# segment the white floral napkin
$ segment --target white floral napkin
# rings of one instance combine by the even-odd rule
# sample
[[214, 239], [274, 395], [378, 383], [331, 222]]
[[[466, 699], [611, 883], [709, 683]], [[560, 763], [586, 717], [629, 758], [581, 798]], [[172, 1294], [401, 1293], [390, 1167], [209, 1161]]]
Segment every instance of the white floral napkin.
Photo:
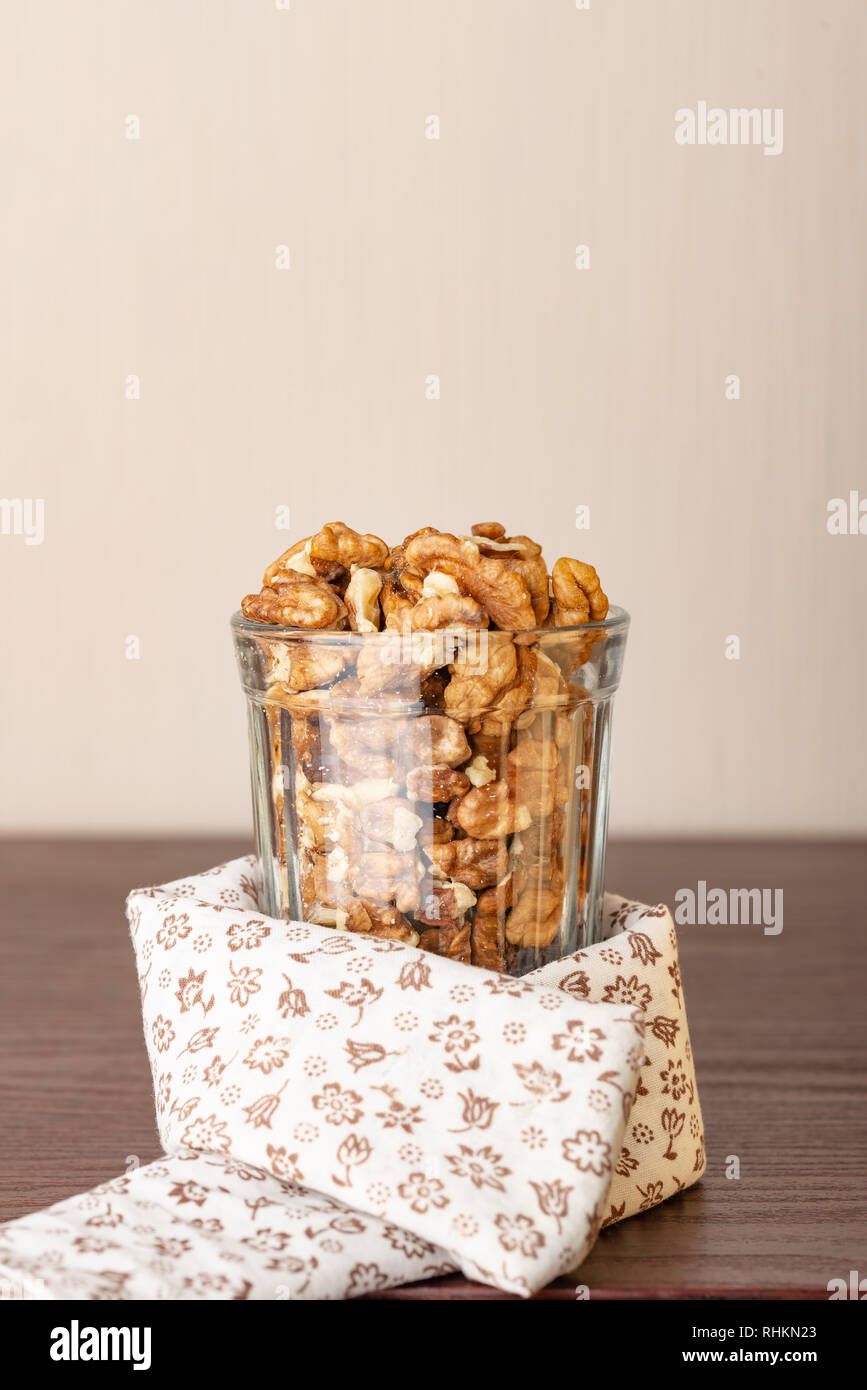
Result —
[[197, 1300], [341, 1300], [452, 1271], [442, 1251], [410, 1232], [355, 1211], [339, 1201], [283, 1180], [228, 1156], [188, 1151], [171, 1155], [37, 1213], [0, 1227], [0, 1299]]
[[[539, 978], [513, 981], [389, 941], [265, 918], [257, 911], [251, 861], [239, 860], [197, 877], [130, 894], [128, 909], [141, 986], [144, 1027], [153, 1073], [161, 1138], [168, 1152], [166, 1182], [194, 1152], [259, 1173], [283, 1219], [296, 1204], [325, 1202], [361, 1225], [356, 1250], [342, 1250], [327, 1262], [297, 1239], [284, 1245], [289, 1262], [317, 1260], [316, 1271], [290, 1297], [342, 1297], [361, 1288], [350, 1276], [356, 1261], [383, 1287], [456, 1265], [469, 1277], [525, 1296], [580, 1263], [595, 1239], [645, 1054], [641, 1011], [624, 1003], [591, 1003]], [[251, 1289], [273, 1286], [266, 1260], [252, 1261], [245, 1241], [249, 1213], [232, 1187], [220, 1242], [242, 1249]], [[27, 1219], [0, 1229], [0, 1237], [28, 1247]], [[386, 1230], [420, 1243], [411, 1258], [389, 1243]], [[147, 1200], [147, 1169], [129, 1179], [138, 1200]], [[40, 1218], [78, 1221], [64, 1202]], [[216, 1270], [199, 1252], [192, 1260], [202, 1278]], [[346, 1246], [339, 1232], [325, 1238]]]

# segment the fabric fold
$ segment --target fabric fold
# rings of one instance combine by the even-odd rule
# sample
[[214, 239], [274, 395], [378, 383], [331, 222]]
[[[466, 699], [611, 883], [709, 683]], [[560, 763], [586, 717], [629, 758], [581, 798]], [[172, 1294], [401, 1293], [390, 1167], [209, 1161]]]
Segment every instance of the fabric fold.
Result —
[[679, 977], [674, 929], [667, 910], [606, 898], [605, 941], [518, 980], [471, 968], [392, 941], [264, 917], [257, 909], [252, 859], [241, 859], [187, 879], [130, 893], [127, 909], [135, 952], [164, 1159], [0, 1229], [0, 1286], [24, 1296], [115, 1298], [341, 1299], [461, 1268], [468, 1277], [525, 1296], [581, 1263], [602, 1225], [647, 1207], [693, 1182], [704, 1168], [701, 1120]]

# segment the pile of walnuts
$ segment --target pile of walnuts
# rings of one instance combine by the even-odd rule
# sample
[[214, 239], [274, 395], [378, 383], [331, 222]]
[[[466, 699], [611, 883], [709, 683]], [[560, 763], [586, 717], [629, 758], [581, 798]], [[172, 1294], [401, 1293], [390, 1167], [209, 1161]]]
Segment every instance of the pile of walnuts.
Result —
[[[604, 620], [609, 607], [594, 567], [566, 557], [549, 574], [539, 545], [525, 536], [507, 536], [500, 523], [477, 523], [468, 537], [422, 528], [391, 549], [379, 538], [334, 522], [291, 547], [266, 569], [261, 590], [241, 602], [246, 619], [296, 631], [260, 638], [267, 670], [265, 700], [271, 745], [276, 857], [282, 869], [288, 916], [287, 842], [306, 920], [404, 942], [488, 969], [521, 973], [560, 933], [570, 854], [576, 853], [579, 894], [586, 865], [587, 797], [575, 791], [575, 767], [592, 759], [592, 723], [574, 674], [605, 635], [599, 628], [557, 637], [556, 630]], [[343, 642], [328, 635], [340, 631], [363, 634], [364, 642]]]

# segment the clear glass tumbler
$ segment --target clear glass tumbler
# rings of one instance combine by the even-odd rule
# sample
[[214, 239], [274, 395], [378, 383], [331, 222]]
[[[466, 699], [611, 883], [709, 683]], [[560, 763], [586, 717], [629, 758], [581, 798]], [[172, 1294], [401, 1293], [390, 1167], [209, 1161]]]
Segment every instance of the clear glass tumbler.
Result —
[[614, 607], [605, 620], [572, 628], [374, 633], [299, 630], [259, 624], [237, 613], [232, 620], [236, 653], [247, 700], [260, 906], [267, 914], [400, 940], [470, 964], [517, 976], [599, 939], [609, 801], [612, 707], [621, 672], [630, 617]]

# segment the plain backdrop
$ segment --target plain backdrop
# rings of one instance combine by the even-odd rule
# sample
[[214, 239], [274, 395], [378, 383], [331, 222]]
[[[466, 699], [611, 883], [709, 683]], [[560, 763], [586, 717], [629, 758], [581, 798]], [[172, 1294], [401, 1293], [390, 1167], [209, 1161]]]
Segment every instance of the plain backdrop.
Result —
[[[861, 832], [867, 828], [864, 720], [867, 537], [827, 533], [827, 502], [866, 487], [864, 367], [867, 7], [862, 0], [597, 0], [581, 10], [570, 0], [240, 0], [42, 0], [0, 9], [0, 393], [3, 497], [44, 499], [44, 543], [0, 535], [2, 588], [1, 827], [28, 831], [243, 830], [250, 824], [245, 722], [227, 626], [230, 614], [284, 546], [335, 518], [395, 541], [425, 523], [456, 530], [490, 519], [597, 566], [608, 594], [634, 617], [615, 725], [612, 826], [635, 834]], [[674, 111], [697, 104], [784, 109], [783, 150], [677, 145]], [[740, 399], [726, 399], [726, 377], [740, 377]], [[590, 530], [574, 527], [579, 506], [590, 507]], [[279, 507], [290, 508], [291, 531], [274, 526]], [[740, 637], [740, 660], [726, 659], [729, 636]], [[576, 269], [576, 246], [589, 247], [589, 268]]]

